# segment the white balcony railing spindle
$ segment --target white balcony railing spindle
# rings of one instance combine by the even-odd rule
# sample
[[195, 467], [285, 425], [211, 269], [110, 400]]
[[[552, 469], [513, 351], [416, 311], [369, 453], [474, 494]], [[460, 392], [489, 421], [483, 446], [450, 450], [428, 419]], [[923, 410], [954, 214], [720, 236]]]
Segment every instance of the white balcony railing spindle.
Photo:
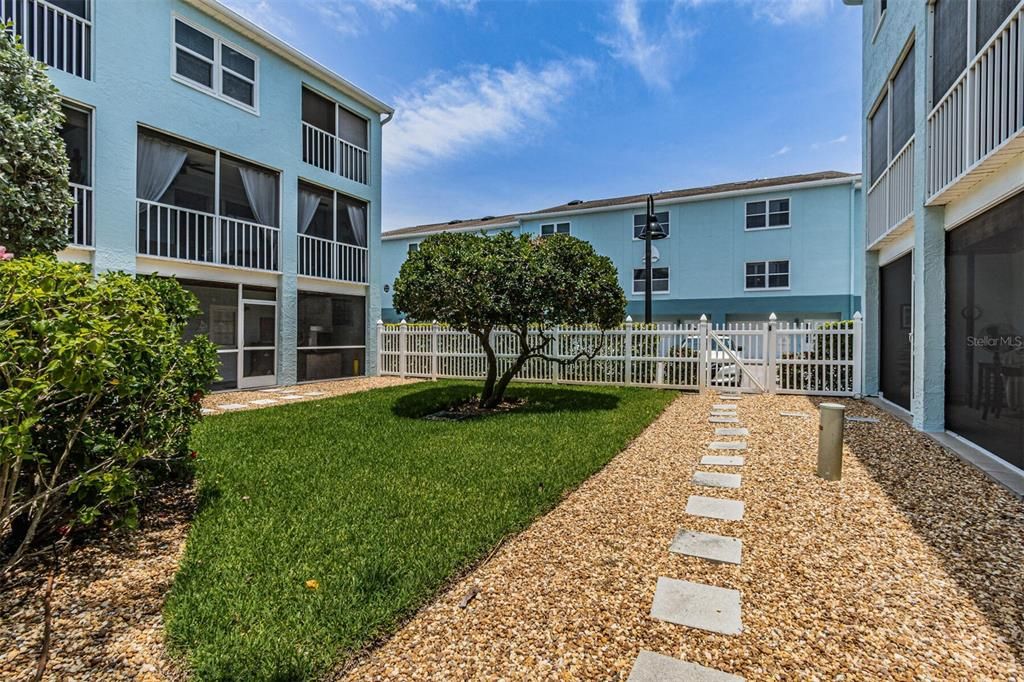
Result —
[[70, 212], [68, 230], [69, 244], [77, 246], [94, 246], [92, 188], [79, 184], [69, 183], [71, 191], [75, 204]]
[[929, 148], [927, 178], [929, 199], [937, 197], [1024, 133], [1024, 14], [1024, 2], [1021, 2], [969, 63], [965, 70], [933, 108], [926, 119]]
[[304, 162], [362, 184], [368, 184], [369, 173], [368, 162], [369, 155], [367, 150], [344, 140], [335, 135], [302, 121], [302, 152]]
[[52, 67], [85, 79], [91, 79], [91, 34], [92, 24], [90, 20], [42, 0], [0, 0], [0, 25], [11, 21], [15, 33], [21, 36], [26, 50], [33, 58]]
[[299, 275], [363, 284], [368, 283], [367, 271], [368, 248], [308, 235], [298, 235], [299, 257]]
[[138, 199], [137, 250], [139, 254], [187, 261], [279, 272], [279, 228], [259, 224], [254, 222]]

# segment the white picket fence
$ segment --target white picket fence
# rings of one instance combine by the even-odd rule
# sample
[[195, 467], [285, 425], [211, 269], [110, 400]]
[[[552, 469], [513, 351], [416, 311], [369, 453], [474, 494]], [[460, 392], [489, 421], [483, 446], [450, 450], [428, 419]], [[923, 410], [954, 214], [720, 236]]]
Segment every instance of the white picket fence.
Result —
[[[712, 325], [703, 318], [697, 323], [644, 325], [627, 320], [622, 326], [604, 332], [590, 327], [558, 327], [544, 332], [552, 338], [546, 354], [566, 360], [585, 350], [595, 356], [566, 365], [535, 358], [528, 361], [516, 376], [519, 381], [572, 384], [588, 384], [704, 390], [708, 389], [834, 396], [857, 396], [861, 395], [863, 322], [860, 313], [843, 325], [808, 322], [797, 324], [776, 321], [774, 314], [766, 321]], [[478, 339], [469, 333], [434, 324], [409, 324], [404, 321], [398, 324], [378, 323], [378, 365], [381, 374], [401, 377], [479, 379], [486, 373], [486, 356]], [[491, 333], [500, 371], [510, 366], [517, 356], [518, 345], [515, 333], [503, 329]], [[530, 333], [531, 346], [541, 342], [539, 330]]]

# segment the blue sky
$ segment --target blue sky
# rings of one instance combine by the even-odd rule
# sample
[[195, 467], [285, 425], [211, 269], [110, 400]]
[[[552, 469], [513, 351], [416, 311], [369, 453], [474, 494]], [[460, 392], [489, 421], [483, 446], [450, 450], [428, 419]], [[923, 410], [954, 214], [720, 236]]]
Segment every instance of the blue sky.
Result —
[[575, 199], [591, 199], [826, 169], [860, 170], [860, 11], [835, 0], [702, 0], [589, 2], [450, 0], [227, 0], [228, 4], [398, 110], [384, 130], [383, 230], [423, 223], [533, 210]]

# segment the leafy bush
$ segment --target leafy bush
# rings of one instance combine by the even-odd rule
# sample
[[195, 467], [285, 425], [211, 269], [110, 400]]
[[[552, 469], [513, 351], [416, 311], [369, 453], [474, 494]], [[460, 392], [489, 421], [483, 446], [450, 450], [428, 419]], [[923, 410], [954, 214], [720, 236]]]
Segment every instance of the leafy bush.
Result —
[[216, 377], [216, 348], [203, 336], [184, 343], [181, 334], [188, 319], [198, 311], [196, 299], [172, 279], [132, 277], [121, 273], [104, 273], [94, 279], [86, 266], [59, 262], [46, 255], [0, 262], [0, 541], [0, 560], [5, 571], [15, 564], [40, 534], [64, 524], [90, 524], [105, 514], [131, 524], [134, 520], [136, 496], [151, 482], [168, 473], [175, 462], [187, 461], [190, 432], [200, 415], [201, 391]]
[[67, 225], [73, 203], [68, 186], [68, 160], [59, 129], [64, 120], [59, 92], [46, 75], [44, 66], [30, 57], [10, 30], [0, 23], [0, 244], [20, 256], [36, 253], [53, 253], [64, 248], [68, 243]]

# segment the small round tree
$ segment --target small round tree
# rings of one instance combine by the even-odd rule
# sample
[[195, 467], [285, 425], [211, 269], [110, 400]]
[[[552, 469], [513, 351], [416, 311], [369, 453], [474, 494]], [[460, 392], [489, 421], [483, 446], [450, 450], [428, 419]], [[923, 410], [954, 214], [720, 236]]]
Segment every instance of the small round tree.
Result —
[[0, 245], [19, 256], [35, 253], [53, 253], [64, 248], [68, 242], [67, 226], [73, 203], [68, 184], [68, 158], [59, 130], [64, 120], [59, 92], [45, 73], [45, 67], [30, 57], [9, 28], [0, 23]]
[[[480, 342], [487, 358], [487, 371], [480, 403], [485, 409], [499, 405], [510, 382], [530, 358], [540, 358], [565, 365], [596, 355], [602, 345], [578, 351], [569, 357], [554, 357], [548, 353], [554, 338], [547, 330], [556, 325], [594, 324], [603, 331], [621, 323], [627, 303], [611, 259], [597, 254], [589, 243], [563, 234], [540, 238], [504, 232], [494, 236], [466, 233], [441, 233], [428, 237], [403, 265], [394, 287], [394, 305], [398, 311], [419, 320], [434, 320], [473, 334]], [[499, 378], [497, 357], [491, 342], [491, 331], [503, 327], [514, 333], [517, 343], [517, 356]]]

